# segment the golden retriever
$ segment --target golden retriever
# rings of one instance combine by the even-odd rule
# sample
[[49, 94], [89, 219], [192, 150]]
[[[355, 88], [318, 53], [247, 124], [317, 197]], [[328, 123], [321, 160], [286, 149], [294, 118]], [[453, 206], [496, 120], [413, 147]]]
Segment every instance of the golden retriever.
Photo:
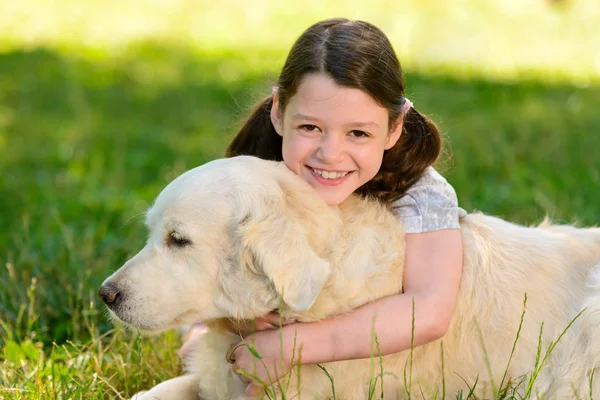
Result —
[[[184, 376], [167, 381], [135, 397], [139, 399], [245, 399], [244, 386], [225, 361], [225, 351], [240, 338], [223, 328], [222, 320], [228, 318], [253, 319], [279, 308], [284, 318], [310, 322], [346, 312], [375, 299], [401, 293], [404, 257], [403, 230], [399, 218], [377, 201], [351, 197], [338, 207], [327, 206], [310, 186], [279, 163], [245, 156], [216, 160], [189, 171], [174, 180], [160, 194], [146, 216], [150, 235], [145, 247], [103, 283], [99, 293], [114, 314], [124, 322], [143, 331], [156, 332], [199, 320], [206, 322], [210, 329], [193, 351]], [[524, 394], [532, 376], [541, 337], [541, 358], [572, 320], [576, 319], [550, 354], [531, 387], [533, 395], [548, 398], [572, 398], [589, 393], [590, 388], [600, 395], [600, 384], [589, 376], [600, 356], [600, 228], [581, 229], [544, 223], [537, 227], [524, 227], [478, 213], [460, 219], [464, 248], [464, 266], [456, 308], [447, 334], [440, 340], [414, 349], [412, 356], [409, 350], [381, 358], [385, 378], [376, 382], [378, 394], [382, 380], [386, 399], [405, 398], [409, 389], [416, 397], [439, 398], [444, 394], [454, 397], [460, 389], [465, 395], [473, 385], [478, 396], [493, 397], [501, 382], [521, 383], [517, 392]], [[337, 399], [366, 399], [381, 360], [364, 359], [323, 364], [334, 380]], [[305, 365], [301, 369], [301, 390], [306, 399], [331, 397], [331, 383], [319, 366]], [[286, 398], [294, 398], [300, 388], [291, 384]], [[527, 294], [527, 308], [513, 351]]]

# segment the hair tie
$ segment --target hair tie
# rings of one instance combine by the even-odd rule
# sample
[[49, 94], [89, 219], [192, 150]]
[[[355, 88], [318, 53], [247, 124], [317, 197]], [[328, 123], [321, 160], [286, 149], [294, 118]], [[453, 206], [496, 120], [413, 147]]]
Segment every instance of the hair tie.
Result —
[[413, 106], [413, 104], [408, 98], [404, 97], [403, 112], [405, 115], [411, 108], [415, 108]]

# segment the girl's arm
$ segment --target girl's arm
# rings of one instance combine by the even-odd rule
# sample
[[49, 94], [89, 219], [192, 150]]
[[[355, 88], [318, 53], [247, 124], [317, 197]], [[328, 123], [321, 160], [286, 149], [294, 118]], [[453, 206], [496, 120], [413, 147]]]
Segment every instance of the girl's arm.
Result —
[[[463, 250], [461, 232], [457, 229], [446, 229], [431, 232], [406, 234], [406, 260], [404, 272], [404, 293], [383, 298], [363, 306], [347, 314], [317, 322], [291, 324], [283, 327], [281, 333], [277, 330], [265, 330], [246, 337], [244, 341], [253, 343], [266, 368], [254, 368], [254, 357], [245, 346], [233, 345], [226, 357], [233, 363], [231, 367], [234, 372], [243, 369], [250, 371], [267, 383], [272, 376], [277, 380], [291, 368], [295, 340], [297, 350], [301, 348], [301, 364], [310, 364], [371, 357], [373, 326], [377, 335], [382, 356], [411, 348], [411, 338], [414, 346], [422, 345], [442, 337], [446, 333], [454, 310], [462, 271]], [[262, 388], [257, 383], [247, 380], [246, 395], [253, 396], [259, 394]], [[281, 359], [280, 337], [283, 339], [284, 360]], [[414, 300], [414, 338], [412, 332]], [[299, 360], [296, 352], [293, 360]]]
[[286, 356], [291, 357], [294, 334], [296, 333], [297, 346], [302, 343], [302, 364], [308, 364], [353, 359], [366, 358], [371, 357], [373, 325], [377, 334], [382, 355], [399, 352], [410, 348], [412, 335], [413, 303], [414, 298], [414, 346], [419, 346], [440, 338], [446, 333], [453, 313], [458, 291], [462, 269], [463, 253], [461, 232], [457, 229], [447, 229], [430, 232], [406, 234], [406, 262], [404, 272], [404, 293], [383, 298], [363, 306], [347, 314], [322, 321], [311, 323], [294, 324], [284, 327], [284, 347]]

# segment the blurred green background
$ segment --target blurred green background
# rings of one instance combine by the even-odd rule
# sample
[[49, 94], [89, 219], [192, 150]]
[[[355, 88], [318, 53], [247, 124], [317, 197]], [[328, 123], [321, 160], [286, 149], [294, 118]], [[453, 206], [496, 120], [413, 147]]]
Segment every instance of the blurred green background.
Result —
[[[520, 223], [534, 224], [547, 215], [559, 222], [600, 223], [600, 3], [596, 0], [400, 1], [317, 1], [293, 2], [224, 0], [217, 2], [202, 0], [53, 0], [0, 0], [0, 349], [8, 342], [33, 342], [42, 353], [54, 343], [83, 343], [111, 328], [95, 295], [99, 284], [142, 246], [146, 234], [140, 217], [163, 186], [181, 172], [220, 156], [253, 102], [268, 94], [293, 42], [312, 22], [338, 16], [367, 20], [379, 26], [393, 42], [406, 74], [407, 93], [419, 111], [429, 114], [440, 126], [453, 156], [441, 166], [465, 210], [479, 210]], [[6, 374], [0, 386], [9, 387], [11, 380]], [[0, 352], [6, 367], [7, 351]]]

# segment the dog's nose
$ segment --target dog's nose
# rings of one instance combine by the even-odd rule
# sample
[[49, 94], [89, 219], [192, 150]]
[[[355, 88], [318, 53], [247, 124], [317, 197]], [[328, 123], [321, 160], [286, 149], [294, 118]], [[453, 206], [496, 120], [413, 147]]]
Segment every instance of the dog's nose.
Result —
[[110, 284], [105, 284], [101, 286], [98, 292], [99, 296], [103, 301], [107, 305], [111, 308], [117, 306], [120, 301], [122, 297], [121, 293], [119, 291], [116, 287], [109, 283]]

